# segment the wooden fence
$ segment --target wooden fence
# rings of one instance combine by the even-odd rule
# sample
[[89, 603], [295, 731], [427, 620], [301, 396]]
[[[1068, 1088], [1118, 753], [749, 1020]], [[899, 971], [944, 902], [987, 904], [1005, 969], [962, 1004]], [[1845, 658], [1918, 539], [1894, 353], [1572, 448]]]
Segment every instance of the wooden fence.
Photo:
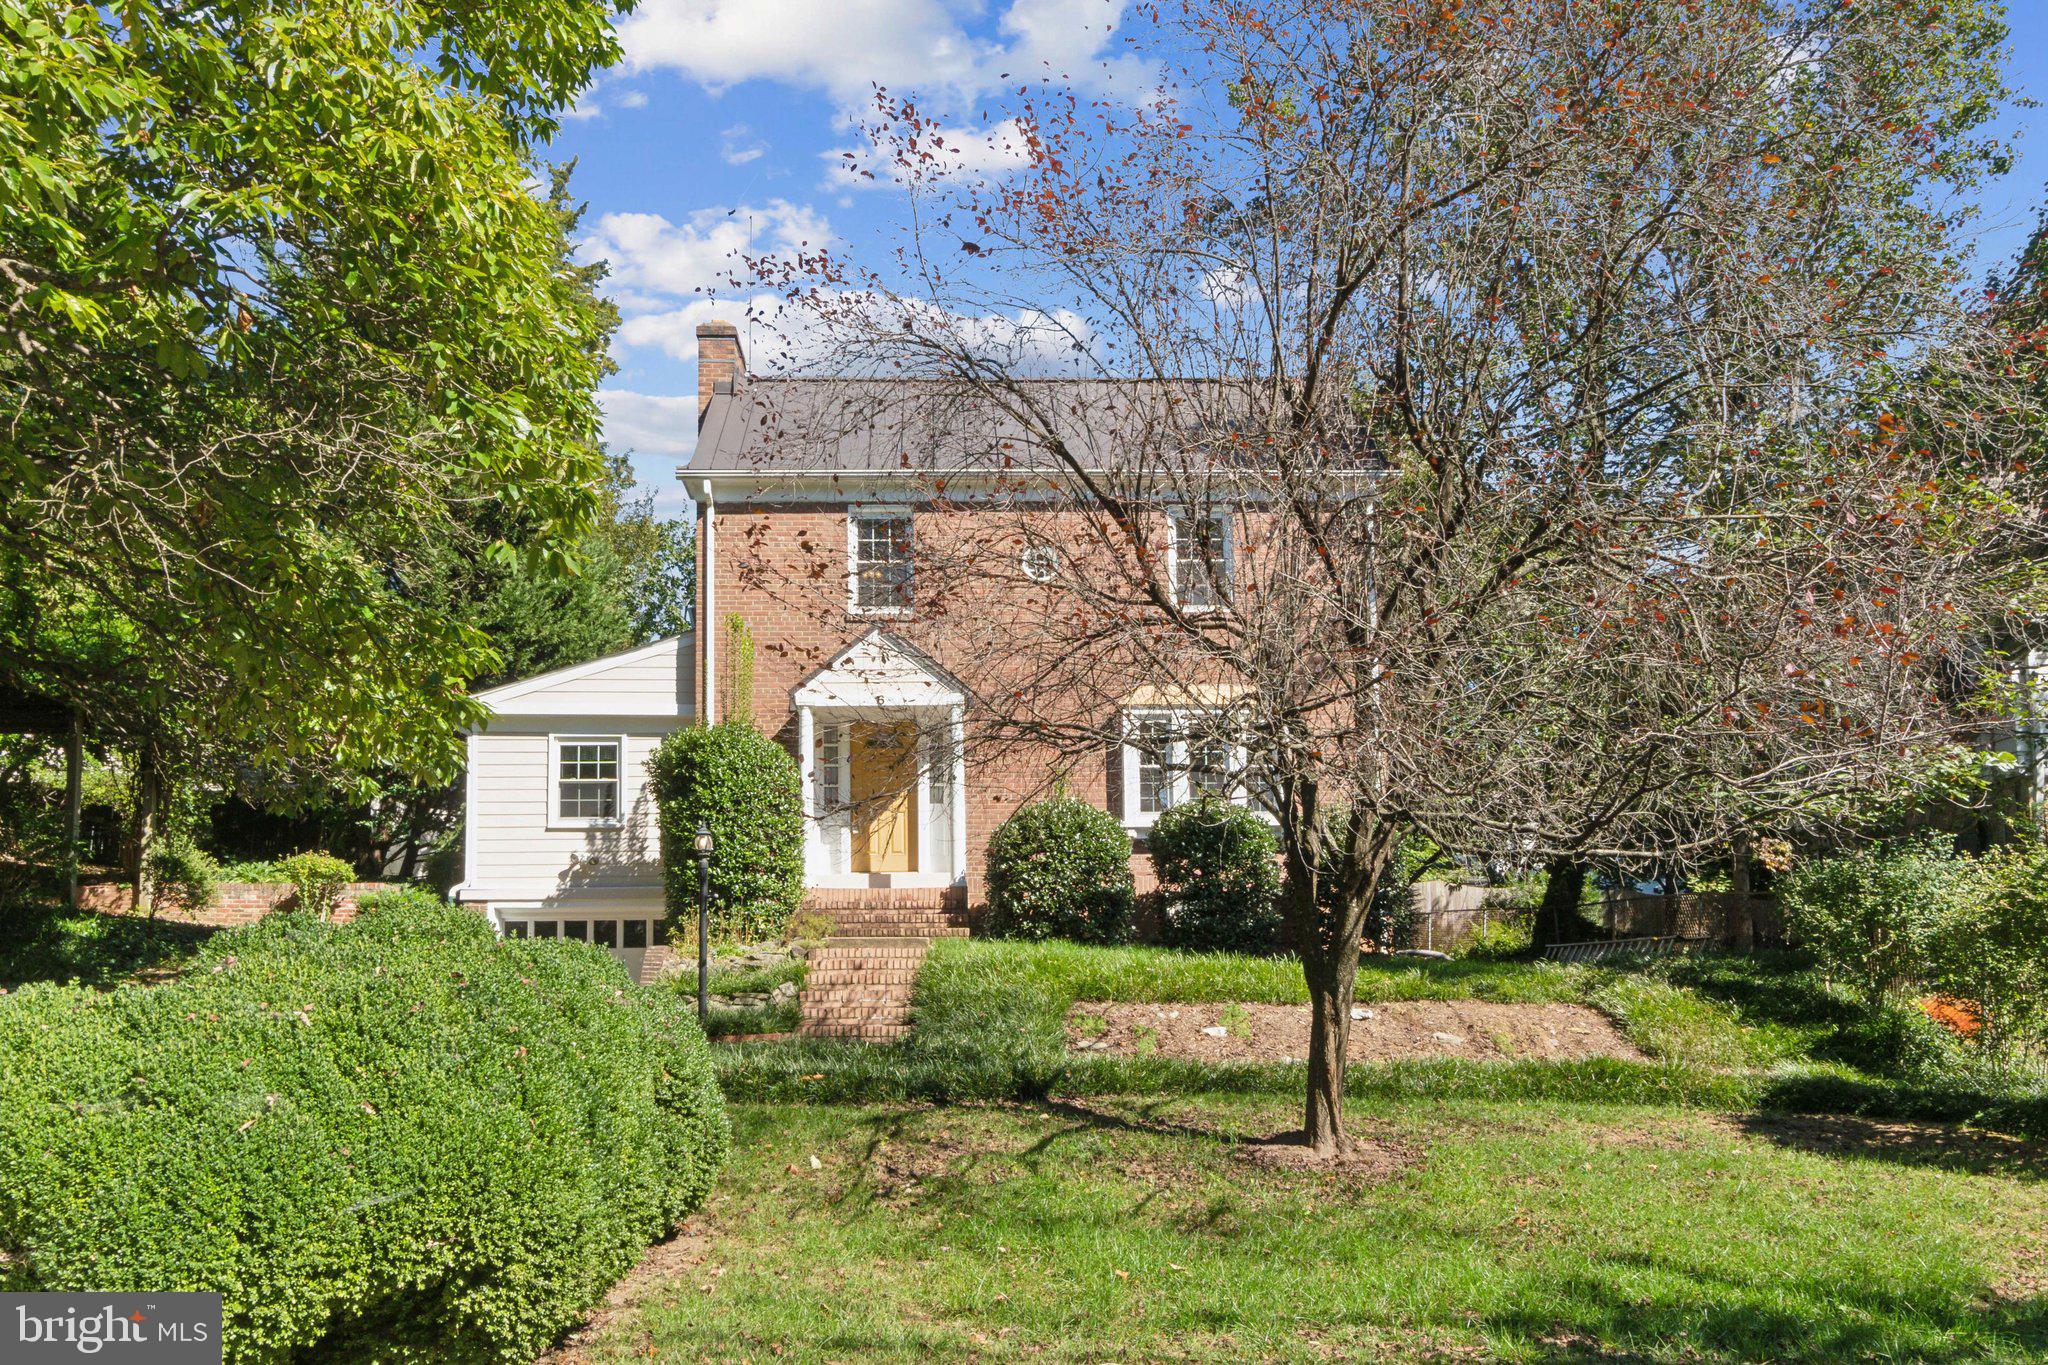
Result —
[[1491, 904], [1487, 896], [1497, 889], [1484, 886], [1429, 880], [1415, 883], [1412, 888], [1413, 905], [1409, 928], [1402, 946], [1448, 953], [1470, 935], [1495, 919], [1510, 917], [1501, 907]]
[[[1595, 914], [1605, 933], [1594, 943], [1661, 940], [1691, 946], [1714, 945], [1735, 950], [1782, 942], [1781, 924], [1773, 897], [1727, 892], [1661, 894], [1611, 894], [1602, 899]], [[1425, 880], [1414, 884], [1412, 916], [1400, 946], [1445, 952], [1453, 951], [1464, 939], [1497, 918], [1528, 919], [1529, 909], [1510, 911], [1488, 899], [1498, 888]]]
[[1610, 894], [1601, 900], [1600, 917], [1608, 939], [1670, 938], [1690, 943], [1714, 943], [1734, 950], [1782, 940], [1778, 913], [1773, 897], [1732, 892], [1685, 892], [1654, 894]]

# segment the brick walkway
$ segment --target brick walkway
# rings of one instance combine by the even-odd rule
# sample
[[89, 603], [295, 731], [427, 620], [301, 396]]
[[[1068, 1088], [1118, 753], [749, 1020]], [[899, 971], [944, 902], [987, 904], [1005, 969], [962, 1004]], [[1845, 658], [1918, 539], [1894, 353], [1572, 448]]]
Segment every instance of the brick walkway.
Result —
[[831, 916], [835, 928], [824, 944], [810, 955], [806, 982], [800, 998], [802, 1035], [884, 1042], [899, 1040], [909, 1034], [912, 984], [933, 937], [965, 937], [968, 932], [959, 888], [813, 890], [805, 907]]

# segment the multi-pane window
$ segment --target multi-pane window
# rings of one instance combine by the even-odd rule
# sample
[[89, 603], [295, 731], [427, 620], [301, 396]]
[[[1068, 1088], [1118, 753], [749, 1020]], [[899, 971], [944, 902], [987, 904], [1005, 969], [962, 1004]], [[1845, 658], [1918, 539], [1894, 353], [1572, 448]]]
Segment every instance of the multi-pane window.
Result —
[[1223, 516], [1175, 513], [1170, 522], [1174, 593], [1182, 607], [1205, 608], [1217, 606], [1222, 600], [1221, 588], [1229, 582], [1231, 549], [1228, 520]]
[[843, 726], [829, 723], [820, 726], [817, 731], [815, 760], [819, 814], [834, 814], [846, 805], [844, 773], [845, 751], [845, 732]]
[[1172, 722], [1162, 717], [1139, 720], [1132, 729], [1131, 742], [1135, 750], [1137, 810], [1142, 814], [1155, 815], [1170, 807], [1172, 800], [1169, 766], [1173, 742]]
[[1233, 769], [1238, 766], [1235, 748], [1219, 736], [1211, 734], [1190, 739], [1186, 746], [1187, 763], [1186, 784], [1190, 795], [1211, 795], [1228, 799], [1234, 786]]
[[911, 516], [902, 512], [881, 513], [855, 513], [850, 516], [849, 546], [852, 582], [852, 607], [858, 611], [898, 615], [911, 610], [914, 575]]
[[1213, 722], [1214, 717], [1171, 711], [1134, 711], [1127, 718], [1124, 756], [1125, 824], [1149, 825], [1160, 813], [1199, 795], [1214, 795], [1227, 800], [1242, 800], [1244, 759], [1241, 748], [1224, 735], [1196, 722]]
[[543, 917], [524, 912], [515, 912], [503, 918], [503, 934], [510, 939], [570, 939], [594, 944], [615, 952], [646, 949], [659, 941], [659, 918], [633, 917], [622, 918], [614, 915]]
[[556, 751], [557, 815], [564, 821], [603, 821], [617, 818], [620, 808], [620, 741], [616, 739], [579, 739], [558, 740]]

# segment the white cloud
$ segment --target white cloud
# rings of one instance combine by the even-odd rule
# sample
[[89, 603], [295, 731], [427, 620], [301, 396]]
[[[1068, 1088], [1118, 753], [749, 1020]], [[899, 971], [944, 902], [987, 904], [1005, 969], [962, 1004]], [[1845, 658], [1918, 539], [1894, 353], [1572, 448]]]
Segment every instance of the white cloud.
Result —
[[789, 256], [801, 250], [817, 248], [833, 240], [827, 219], [808, 207], [777, 199], [765, 205], [697, 210], [679, 225], [658, 214], [616, 213], [602, 215], [578, 246], [583, 259], [610, 262], [612, 294], [623, 310], [636, 311], [660, 306], [661, 299], [708, 291], [745, 273], [742, 254]]
[[721, 130], [721, 157], [728, 165], [742, 165], [757, 159], [768, 151], [767, 143], [754, 135], [748, 124], [738, 123]]
[[1013, 0], [999, 21], [999, 41], [980, 40], [967, 32], [961, 18], [982, 12], [976, 0], [645, 0], [618, 28], [630, 69], [674, 68], [716, 91], [749, 79], [770, 79], [823, 90], [845, 101], [864, 103], [872, 85], [979, 95], [1004, 79], [1053, 78], [1091, 89], [1145, 82], [1150, 71], [1144, 62], [1108, 52], [1126, 0]]
[[677, 360], [695, 361], [697, 350], [695, 331], [698, 325], [715, 320], [730, 322], [739, 326], [750, 369], [774, 368], [779, 358], [786, 364], [796, 351], [782, 335], [783, 327], [797, 318], [779, 295], [761, 294], [748, 298], [698, 298], [678, 306], [638, 314], [624, 319], [616, 335], [620, 344], [629, 348], [656, 349]]
[[645, 107], [649, 102], [649, 98], [645, 92], [634, 90], [630, 90], [621, 94], [615, 102], [617, 107], [625, 109], [637, 109]]
[[[915, 157], [914, 171], [919, 177], [943, 179], [997, 178], [1029, 165], [1030, 155], [1023, 129], [1016, 119], [1007, 119], [983, 131], [971, 128], [935, 127], [923, 134], [914, 153], [906, 149], [905, 155]], [[907, 179], [904, 168], [865, 138], [859, 146], [835, 149], [819, 154], [827, 163], [826, 187], [838, 189], [883, 187]]]
[[[715, 319], [738, 325], [750, 372], [762, 373], [806, 369], [829, 371], [840, 348], [835, 342], [834, 327], [819, 322], [814, 306], [793, 304], [781, 295], [762, 293], [742, 298], [692, 300], [683, 306], [627, 318], [617, 334], [622, 346], [657, 349], [677, 360], [692, 361], [696, 355], [696, 327]], [[1045, 374], [1073, 370], [1085, 359], [1075, 346], [1086, 346], [1093, 335], [1085, 319], [1066, 311], [1049, 314], [1030, 310], [967, 316], [917, 300], [874, 300], [874, 307], [887, 313], [879, 330], [892, 333], [908, 327], [927, 337], [946, 335], [1020, 373]], [[839, 293], [822, 297], [821, 304], [843, 322], [864, 305], [867, 295]]]
[[629, 390], [605, 389], [597, 395], [604, 417], [604, 440], [615, 451], [685, 460], [695, 450], [697, 422], [697, 397], [648, 394]]

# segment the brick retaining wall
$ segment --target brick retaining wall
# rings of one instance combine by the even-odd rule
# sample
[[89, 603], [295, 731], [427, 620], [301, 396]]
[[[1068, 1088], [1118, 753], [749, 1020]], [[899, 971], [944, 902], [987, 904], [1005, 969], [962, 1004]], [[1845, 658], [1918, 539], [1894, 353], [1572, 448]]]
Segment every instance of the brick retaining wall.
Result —
[[[254, 923], [294, 899], [295, 888], [287, 883], [221, 882], [210, 906], [193, 912], [169, 897], [160, 900], [155, 913], [163, 921], [221, 928], [238, 927]], [[119, 882], [98, 882], [80, 886], [81, 908], [116, 914], [134, 914], [132, 886]], [[333, 918], [340, 922], [354, 917], [360, 897], [388, 888], [386, 883], [358, 882], [344, 886]]]

